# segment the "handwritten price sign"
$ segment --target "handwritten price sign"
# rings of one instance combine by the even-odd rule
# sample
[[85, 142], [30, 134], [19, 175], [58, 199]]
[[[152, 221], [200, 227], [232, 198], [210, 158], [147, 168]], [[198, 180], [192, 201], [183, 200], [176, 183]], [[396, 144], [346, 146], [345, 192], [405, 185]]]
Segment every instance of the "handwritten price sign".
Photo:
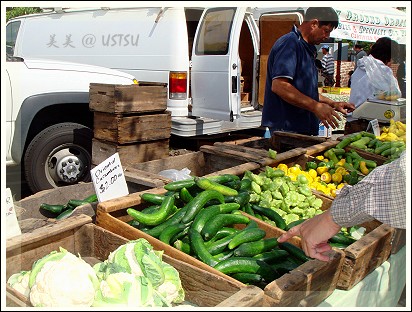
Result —
[[93, 183], [99, 202], [105, 201], [123, 196], [130, 194], [129, 193], [125, 178], [118, 153], [116, 153], [108, 158], [90, 171]]

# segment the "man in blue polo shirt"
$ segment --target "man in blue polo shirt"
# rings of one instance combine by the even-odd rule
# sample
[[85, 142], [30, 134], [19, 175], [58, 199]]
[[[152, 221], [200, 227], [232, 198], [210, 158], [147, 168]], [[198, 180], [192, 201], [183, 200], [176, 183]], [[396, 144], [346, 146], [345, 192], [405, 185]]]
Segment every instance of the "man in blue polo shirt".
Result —
[[330, 36], [330, 32], [338, 26], [338, 15], [332, 7], [312, 7], [307, 9], [304, 20], [300, 26], [293, 26], [292, 30], [278, 39], [271, 49], [268, 60], [264, 102], [262, 114], [262, 126], [269, 127], [270, 131], [284, 131], [310, 135], [318, 135], [319, 123], [322, 122], [325, 126], [334, 128], [338, 127], [341, 118], [337, 111], [346, 114], [353, 111], [355, 107], [352, 103], [342, 102], [336, 102], [318, 93], [318, 72], [315, 63], [317, 52], [316, 45], [327, 40]]

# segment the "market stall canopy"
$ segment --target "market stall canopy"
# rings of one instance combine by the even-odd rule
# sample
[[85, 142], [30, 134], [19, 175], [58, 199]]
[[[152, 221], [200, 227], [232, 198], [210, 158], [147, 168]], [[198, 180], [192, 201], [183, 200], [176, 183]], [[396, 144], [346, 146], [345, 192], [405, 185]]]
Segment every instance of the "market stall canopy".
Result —
[[381, 37], [389, 37], [401, 44], [406, 44], [406, 13], [397, 9], [389, 7], [365, 8], [353, 8], [334, 7], [339, 17], [339, 25], [333, 32], [332, 30], [330, 37], [337, 39], [346, 39], [355, 41], [376, 42], [377, 39]]

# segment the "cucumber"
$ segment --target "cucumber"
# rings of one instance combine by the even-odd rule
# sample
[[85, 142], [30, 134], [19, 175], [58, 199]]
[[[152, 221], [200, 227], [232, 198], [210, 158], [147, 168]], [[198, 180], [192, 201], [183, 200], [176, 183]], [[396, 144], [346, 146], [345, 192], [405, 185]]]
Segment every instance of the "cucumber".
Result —
[[82, 205], [89, 204], [89, 202], [87, 201], [75, 199], [70, 199], [67, 204], [66, 206], [69, 208], [73, 209], [77, 207]]
[[198, 259], [199, 259], [205, 263], [213, 267], [218, 264], [218, 262], [209, 252], [206, 248], [202, 237], [199, 232], [189, 229], [189, 235], [191, 246], [191, 248]]
[[184, 252], [185, 253], [190, 255], [191, 251], [190, 244], [178, 239], [173, 244], [174, 247], [179, 250]]
[[240, 230], [234, 228], [228, 227], [222, 227], [210, 240], [206, 241], [205, 240], [205, 245], [208, 247], [213, 243], [220, 239], [232, 234], [236, 233]]
[[179, 223], [175, 224], [172, 224], [165, 228], [159, 236], [159, 240], [169, 245], [173, 236], [181, 232], [186, 228], [190, 225], [188, 225], [183, 223]]
[[189, 203], [185, 205], [187, 209], [185, 214], [182, 219], [182, 223], [187, 223], [193, 220], [196, 215], [205, 204], [209, 201], [213, 199], [214, 199], [218, 200], [222, 205], [224, 202], [224, 195], [219, 192], [215, 190], [204, 190], [204, 191], [195, 196]]
[[277, 238], [265, 238], [267, 239], [263, 239], [256, 241], [243, 243], [237, 247], [234, 251], [234, 256], [239, 257], [252, 257], [258, 254], [271, 250], [280, 244], [278, 243]]
[[182, 219], [186, 212], [186, 206], [181, 208], [171, 216], [165, 221], [162, 223], [150, 229], [144, 231], [146, 233], [156, 238], [158, 238], [165, 228], [169, 226], [170, 225], [179, 223]]
[[264, 261], [267, 263], [270, 263], [274, 261], [282, 260], [288, 257], [289, 255], [289, 253], [285, 250], [284, 250], [277, 248], [272, 249], [272, 250], [255, 255], [253, 258]]
[[58, 220], [66, 219], [67, 218], [73, 213], [74, 209], [68, 208], [70, 209], [67, 209], [61, 212], [56, 218]]
[[143, 213], [130, 207], [126, 210], [129, 215], [134, 219], [144, 224], [153, 226], [158, 225], [166, 220], [173, 212], [175, 208], [174, 203], [175, 198], [172, 194], [164, 197], [164, 199], [159, 210], [152, 213]]
[[222, 194], [228, 196], [234, 196], [238, 195], [238, 191], [232, 188], [214, 181], [210, 180], [207, 178], [200, 178], [196, 177], [195, 180], [197, 186], [205, 190], [214, 190], [218, 191]]
[[183, 187], [180, 191], [179, 196], [180, 194], [180, 198], [183, 202], [187, 203], [190, 202], [193, 198], [193, 197], [186, 187]]
[[240, 273], [235, 273], [230, 276], [233, 277], [233, 278], [245, 284], [255, 285], [264, 282], [264, 280], [262, 276], [260, 274], [256, 273], [252, 273], [238, 272]]
[[279, 247], [282, 249], [286, 250], [290, 255], [298, 260], [303, 262], [303, 263], [308, 261], [312, 259], [306, 255], [303, 250], [292, 244], [288, 242], [282, 242], [284, 243], [279, 243]]
[[89, 203], [90, 203], [98, 201], [97, 194], [95, 193], [93, 194], [92, 194], [84, 199], [82, 200]]
[[155, 194], [147, 193], [144, 193], [140, 194], [141, 199], [145, 201], [150, 203], [159, 205], [162, 204], [163, 201], [165, 197], [165, 195]]
[[191, 228], [197, 231], [197, 232], [201, 232], [206, 222], [212, 217], [221, 213], [221, 210], [218, 204], [204, 208], [202, 208], [195, 217], [192, 224]]
[[238, 246], [243, 243], [255, 241], [262, 239], [266, 236], [266, 232], [263, 230], [259, 228], [246, 228], [236, 233], [236, 234], [228, 244], [228, 248], [232, 250]]
[[254, 211], [259, 213], [267, 217], [272, 221], [275, 222], [277, 227], [283, 230], [286, 228], [286, 224], [284, 219], [275, 211], [273, 209], [262, 207], [258, 205], [254, 204], [251, 205], [251, 206]]
[[169, 191], [179, 191], [184, 187], [188, 189], [196, 184], [194, 178], [194, 177], [188, 179], [170, 182], [168, 184], [164, 185], [164, 188]]
[[231, 250], [227, 248], [228, 244], [232, 241], [233, 237], [238, 233], [234, 233], [227, 236], [217, 240], [209, 245], [206, 244], [207, 242], [206, 243], [205, 241], [205, 245], [210, 254], [215, 255], [216, 255], [222, 252], [226, 249]]
[[229, 258], [233, 256], [233, 251], [231, 250], [225, 250], [220, 253], [215, 255], [214, 256], [215, 259], [220, 262], [221, 261]]
[[293, 221], [286, 225], [286, 226], [285, 230], [287, 231], [293, 227], [302, 223], [308, 219], [304, 218], [302, 219], [298, 219], [300, 220]]
[[240, 181], [240, 185], [239, 190], [240, 192], [245, 191], [249, 191], [251, 188], [251, 182], [253, 181], [247, 178], [244, 178]]
[[351, 238], [342, 233], [336, 233], [334, 236], [329, 239], [329, 242], [333, 243], [337, 243], [342, 244], [347, 246], [352, 244], [353, 243], [357, 241], [353, 238]]
[[229, 225], [238, 224], [247, 224], [251, 221], [248, 217], [240, 214], [219, 214], [214, 216], [206, 222], [201, 232], [202, 236], [206, 241], [212, 238], [216, 234], [218, 230], [225, 226]]
[[57, 215], [63, 212], [64, 210], [68, 209], [66, 205], [56, 204], [51, 204], [43, 203], [40, 205], [40, 209], [43, 209], [47, 211], [51, 212], [56, 215]]
[[214, 268], [221, 272], [225, 274], [244, 273], [258, 273], [260, 268], [259, 260], [254, 259], [250, 257], [232, 257], [221, 261], [214, 266]]
[[208, 179], [214, 182], [224, 184], [229, 182], [238, 181], [241, 179], [236, 175], [230, 174], [219, 174], [221, 175], [213, 176], [207, 176]]

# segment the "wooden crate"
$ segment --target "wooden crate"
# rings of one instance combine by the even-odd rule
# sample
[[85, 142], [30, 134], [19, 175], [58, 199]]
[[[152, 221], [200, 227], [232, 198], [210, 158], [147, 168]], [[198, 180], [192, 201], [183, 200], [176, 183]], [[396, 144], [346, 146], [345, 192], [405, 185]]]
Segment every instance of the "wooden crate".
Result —
[[[91, 223], [91, 218], [85, 215], [80, 215], [70, 220], [66, 219], [58, 224], [43, 228], [36, 233], [24, 234], [8, 239], [6, 243], [6, 278], [22, 270], [30, 270], [34, 261], [61, 247], [75, 254], [80, 254], [83, 259], [92, 265], [108, 258], [109, 253], [129, 240]], [[178, 270], [186, 296], [184, 300], [199, 307], [230, 307], [263, 306], [264, 294], [260, 288], [253, 286], [247, 286], [240, 283], [231, 281], [187, 263], [164, 254], [163, 260]], [[9, 308], [13, 306], [24, 307], [31, 306], [29, 299], [7, 285], [6, 298], [6, 304]]]
[[89, 107], [91, 111], [97, 111], [111, 113], [122, 113], [127, 114], [136, 113], [159, 112], [164, 112], [167, 108], [167, 85], [163, 83], [149, 83], [140, 82], [139, 84], [129, 85], [120, 85], [96, 83], [91, 83], [89, 89]]
[[105, 141], [121, 144], [125, 144], [146, 141], [150, 141], [170, 138], [171, 132], [171, 113], [167, 111], [166, 112], [155, 114], [123, 115], [125, 114], [114, 114], [98, 112], [94, 112], [94, 138]]
[[144, 185], [153, 188], [162, 187], [173, 180], [157, 174], [161, 171], [171, 169], [181, 170], [185, 168], [189, 169], [192, 176], [202, 176], [212, 174], [213, 172], [222, 170], [228, 168], [233, 168], [236, 172], [241, 173], [247, 170], [253, 170], [259, 168], [260, 165], [254, 162], [250, 162], [248, 157], [241, 154], [232, 156], [216, 154], [213, 148], [209, 148], [202, 146], [199, 151], [165, 158], [161, 159], [138, 163], [126, 167], [125, 172], [126, 179], [135, 183]]
[[[265, 306], [315, 306], [325, 299], [332, 293], [336, 286], [344, 258], [343, 252], [334, 249], [329, 262], [324, 262], [316, 260], [310, 260], [289, 273], [270, 283], [264, 288], [265, 296]], [[233, 281], [233, 278], [216, 270], [197, 259], [184, 253], [137, 229], [126, 223], [132, 219], [127, 213], [127, 208], [132, 207], [138, 210], [142, 210], [145, 206], [140, 197], [140, 193], [136, 193], [98, 204], [96, 224], [129, 239], [134, 239], [138, 237], [142, 237], [148, 240], [155, 248], [164, 250], [166, 254], [202, 269]], [[266, 231], [266, 237], [278, 237], [285, 232], [278, 228], [272, 226], [258, 219], [243, 213], [258, 223], [260, 227]], [[167, 191], [163, 188], [158, 188], [147, 191], [154, 194], [163, 194]], [[300, 247], [300, 242], [299, 238], [295, 237], [290, 240], [290, 242]], [[230, 173], [230, 169], [226, 169], [220, 172]]]
[[292, 148], [301, 147], [306, 148], [313, 145], [326, 142], [331, 140], [330, 138], [314, 136], [305, 135], [280, 131], [274, 131], [270, 139], [276, 151], [281, 152], [292, 149]]
[[92, 161], [93, 165], [98, 165], [109, 157], [118, 152], [123, 169], [128, 166], [133, 164], [151, 160], [165, 158], [169, 156], [169, 139], [165, 139], [127, 144], [121, 145], [106, 141], [104, 141], [93, 138], [92, 141]]

